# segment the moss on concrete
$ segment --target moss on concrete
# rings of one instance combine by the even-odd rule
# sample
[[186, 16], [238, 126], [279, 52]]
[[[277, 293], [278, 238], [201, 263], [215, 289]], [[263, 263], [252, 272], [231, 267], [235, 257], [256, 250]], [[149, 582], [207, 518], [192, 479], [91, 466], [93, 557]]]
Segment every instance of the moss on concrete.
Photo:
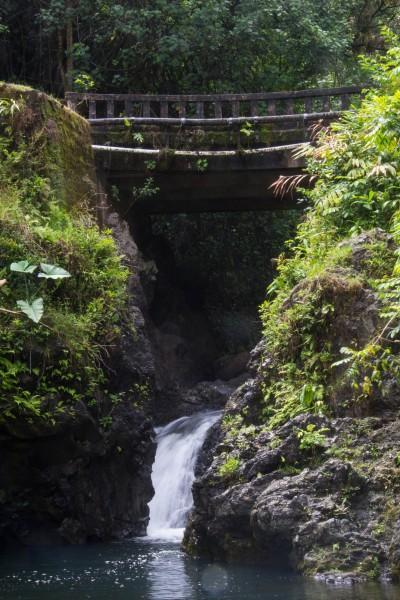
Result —
[[13, 125], [15, 139], [28, 139], [33, 145], [35, 152], [34, 159], [41, 176], [48, 178], [59, 199], [65, 202], [68, 206], [73, 206], [90, 201], [94, 198], [95, 186], [95, 175], [91, 140], [90, 127], [85, 119], [62, 105], [59, 101], [41, 92], [24, 86], [0, 83], [0, 98], [6, 98], [13, 99], [18, 103], [19, 109], [16, 113]]
[[[222, 150], [244, 148], [253, 148], [297, 142], [304, 140], [304, 131], [296, 128], [288, 129], [282, 129], [277, 125], [269, 123], [258, 123], [251, 126], [240, 125], [203, 127], [191, 125], [162, 127], [148, 124], [138, 124], [134, 122], [129, 125], [122, 124], [109, 127], [96, 126], [93, 133], [95, 141], [100, 144], [110, 143], [116, 145], [141, 146], [145, 148], [167, 148], [193, 150]], [[138, 137], [143, 138], [139, 142]]]

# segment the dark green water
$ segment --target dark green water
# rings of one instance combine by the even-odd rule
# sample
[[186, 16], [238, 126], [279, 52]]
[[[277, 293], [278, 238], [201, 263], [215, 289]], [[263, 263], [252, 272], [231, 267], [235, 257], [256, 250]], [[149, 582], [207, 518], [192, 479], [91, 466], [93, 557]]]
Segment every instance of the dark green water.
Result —
[[0, 554], [0, 600], [181, 600], [388, 600], [400, 600], [400, 587], [371, 585], [347, 587], [330, 586], [290, 574], [247, 566], [212, 565], [204, 561], [187, 558], [176, 544], [145, 540], [104, 545], [27, 548], [21, 550]]

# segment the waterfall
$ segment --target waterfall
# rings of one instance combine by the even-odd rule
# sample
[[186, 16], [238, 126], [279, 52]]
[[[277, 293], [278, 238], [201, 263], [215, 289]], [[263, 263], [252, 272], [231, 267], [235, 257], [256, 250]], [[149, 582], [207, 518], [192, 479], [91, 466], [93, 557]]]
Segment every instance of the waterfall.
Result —
[[221, 413], [220, 411], [209, 411], [178, 419], [156, 430], [157, 436], [157, 449], [152, 474], [152, 479], [155, 495], [149, 504], [150, 512], [150, 519], [148, 529], [148, 536], [159, 539], [180, 540], [182, 539], [188, 513], [193, 506], [192, 487], [196, 462], [208, 431], [218, 419]]

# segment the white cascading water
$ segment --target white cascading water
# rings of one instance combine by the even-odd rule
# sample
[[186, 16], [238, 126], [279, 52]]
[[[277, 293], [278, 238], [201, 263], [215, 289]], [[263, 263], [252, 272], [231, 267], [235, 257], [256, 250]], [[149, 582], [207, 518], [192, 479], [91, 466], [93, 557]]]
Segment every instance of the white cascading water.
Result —
[[221, 411], [208, 411], [191, 416], [180, 418], [157, 430], [157, 449], [152, 474], [152, 481], [155, 492], [153, 499], [149, 504], [150, 512], [150, 518], [147, 533], [152, 538], [178, 541], [182, 539], [188, 513], [193, 506], [192, 487], [197, 458], [205, 440], [208, 431], [220, 416]]

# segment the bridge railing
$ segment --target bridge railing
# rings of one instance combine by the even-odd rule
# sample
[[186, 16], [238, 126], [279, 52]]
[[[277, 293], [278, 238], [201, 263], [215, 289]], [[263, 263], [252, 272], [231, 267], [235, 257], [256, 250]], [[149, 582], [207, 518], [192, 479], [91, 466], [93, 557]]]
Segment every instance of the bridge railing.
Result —
[[348, 87], [300, 90], [301, 91], [240, 94], [217, 94], [211, 95], [197, 94], [175, 95], [119, 94], [78, 93], [70, 92], [66, 94], [67, 105], [89, 119], [131, 117], [146, 119], [210, 119], [221, 120], [227, 118], [254, 117], [336, 112], [349, 108], [353, 100], [361, 95], [363, 89], [357, 85]]

